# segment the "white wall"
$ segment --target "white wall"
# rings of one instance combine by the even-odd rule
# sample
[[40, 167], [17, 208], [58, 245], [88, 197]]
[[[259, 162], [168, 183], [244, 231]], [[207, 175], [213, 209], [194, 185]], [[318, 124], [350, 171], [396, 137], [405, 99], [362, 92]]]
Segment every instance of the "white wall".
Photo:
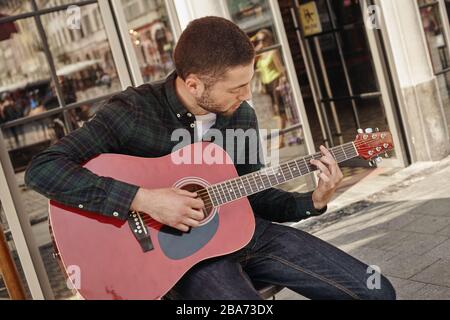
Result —
[[380, 0], [388, 35], [401, 87], [410, 87], [422, 83], [430, 81], [434, 78], [431, 62], [429, 58], [426, 42], [419, 15], [415, 1], [409, 0]]

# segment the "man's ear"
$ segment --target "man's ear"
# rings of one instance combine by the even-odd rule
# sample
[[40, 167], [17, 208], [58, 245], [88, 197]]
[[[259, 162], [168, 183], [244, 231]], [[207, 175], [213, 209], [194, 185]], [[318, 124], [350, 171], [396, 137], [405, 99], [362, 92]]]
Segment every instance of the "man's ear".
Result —
[[197, 75], [193, 74], [189, 74], [186, 78], [184, 82], [185, 82], [187, 90], [194, 96], [198, 98], [202, 96], [205, 89], [205, 86], [203, 82]]

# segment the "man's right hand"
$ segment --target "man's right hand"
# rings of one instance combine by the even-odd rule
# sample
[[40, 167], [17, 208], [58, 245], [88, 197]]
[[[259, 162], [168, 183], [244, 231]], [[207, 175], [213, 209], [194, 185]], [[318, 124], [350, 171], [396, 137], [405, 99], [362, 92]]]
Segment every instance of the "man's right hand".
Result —
[[161, 189], [148, 189], [140, 188], [137, 193], [131, 205], [131, 210], [145, 213], [149, 215], [155, 220], [161, 223], [185, 232], [189, 231], [190, 227], [197, 227], [204, 218], [203, 210], [204, 204], [200, 198], [196, 198], [197, 194], [185, 190], [173, 188]]

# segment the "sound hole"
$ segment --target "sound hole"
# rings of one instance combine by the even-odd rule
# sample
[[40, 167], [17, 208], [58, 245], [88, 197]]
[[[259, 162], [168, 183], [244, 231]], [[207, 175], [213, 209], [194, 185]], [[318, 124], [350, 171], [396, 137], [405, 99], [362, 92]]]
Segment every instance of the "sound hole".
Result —
[[212, 202], [208, 194], [208, 193], [204, 187], [198, 184], [187, 184], [183, 186], [182, 185], [181, 189], [191, 192], [197, 192], [197, 198], [201, 198], [203, 202], [205, 205], [205, 207], [203, 211], [204, 215], [204, 220], [203, 218], [202, 222], [208, 219], [212, 213], [213, 209]]

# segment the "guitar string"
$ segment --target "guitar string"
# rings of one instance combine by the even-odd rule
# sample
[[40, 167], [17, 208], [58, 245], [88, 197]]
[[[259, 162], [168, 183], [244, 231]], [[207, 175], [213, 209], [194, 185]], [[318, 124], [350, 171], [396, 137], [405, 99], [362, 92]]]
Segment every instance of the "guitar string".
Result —
[[[336, 160], [340, 162], [348, 159], [345, 152], [345, 148], [351, 148], [353, 152], [353, 146], [357, 146], [359, 147], [363, 145], [367, 145], [367, 142], [361, 142], [350, 144], [341, 146], [341, 151], [338, 147], [332, 148], [338, 150], [331, 150]], [[212, 202], [212, 198], [209, 194], [208, 190], [202, 189], [196, 192], [201, 197], [206, 197], [207, 201], [205, 203], [205, 208], [212, 205], [212, 209], [214, 206]], [[146, 225], [153, 227], [161, 226], [162, 224], [150, 217], [151, 216], [146, 215], [146, 216], [142, 218]], [[279, 166], [284, 174], [285, 168], [281, 168], [284, 166], [287, 166], [290, 173], [293, 178], [297, 178], [290, 171], [289, 164], [300, 161], [302, 160], [300, 159], [296, 159], [283, 164]], [[303, 158], [302, 159], [305, 160], [310, 156], [312, 160], [316, 157], [322, 157], [322, 153], [315, 153], [317, 154], [310, 155]], [[226, 181], [231, 184], [235, 181], [243, 177], [243, 176]], [[262, 171], [267, 171], [270, 169], [274, 170], [274, 168], [265, 168], [265, 169], [259, 171], [260, 179]], [[368, 150], [373, 148], [367, 147], [365, 148], [360, 148], [360, 150]], [[313, 171], [309, 170], [309, 164], [307, 168], [308, 168], [309, 174], [318, 170]], [[248, 179], [250, 188], [253, 186]], [[345, 159], [338, 159], [343, 156]], [[306, 167], [303, 163], [302, 168]], [[238, 193], [234, 192], [235, 196]], [[239, 198], [245, 197], [244, 195]], [[224, 181], [220, 184], [225, 183]], [[215, 198], [217, 196], [214, 194]], [[298, 166], [298, 163], [295, 164]], [[270, 174], [267, 175], [270, 176]]]
[[[353, 147], [353, 145], [349, 145], [341, 146], [341, 150], [337, 149], [340, 147], [334, 147], [338, 150], [332, 150], [334, 156], [338, 162], [344, 161], [348, 158], [345, 154], [345, 148]], [[206, 197], [207, 201], [205, 203], [206, 207], [213, 204], [212, 197], [206, 189], [201, 189], [196, 193], [202, 197]], [[283, 176], [285, 172], [289, 172], [293, 178], [298, 178], [290, 172], [290, 165], [301, 160], [297, 159], [286, 163], [279, 166], [283, 172]], [[219, 184], [230, 183], [233, 189], [231, 189], [237, 196], [236, 190], [240, 193], [238, 188], [235, 190], [232, 182], [237, 182], [238, 178], [239, 179], [243, 177], [239, 177], [221, 183]], [[274, 168], [266, 168], [255, 174], [261, 176], [263, 174], [266, 176], [274, 176], [267, 173], [268, 169], [274, 171]], [[313, 158], [321, 156], [321, 153], [316, 153], [316, 154], [304, 157], [303, 160], [305, 160], [309, 157]], [[253, 184], [250, 182], [248, 186], [252, 189]], [[304, 170], [306, 166], [302, 164], [301, 165]], [[216, 194], [213, 194], [214, 198], [218, 198]], [[230, 193], [231, 199], [234, 199], [230, 191]], [[366, 144], [365, 142], [361, 142], [358, 144]], [[307, 168], [310, 174], [309, 165]], [[339, 152], [343, 154], [334, 154]], [[264, 174], [263, 171], [266, 171], [267, 174]], [[344, 159], [340, 159], [343, 155]], [[271, 183], [270, 178], [268, 178], [270, 183]], [[226, 195], [225, 197], [226, 201], [227, 199]], [[286, 169], [282, 166], [287, 167]], [[317, 171], [316, 169], [312, 172]], [[229, 187], [225, 186], [227, 189]], [[215, 190], [210, 190], [213, 192]], [[298, 166], [298, 163], [295, 164]], [[244, 196], [240, 196], [240, 198]], [[255, 182], [256, 184], [256, 179]]]

